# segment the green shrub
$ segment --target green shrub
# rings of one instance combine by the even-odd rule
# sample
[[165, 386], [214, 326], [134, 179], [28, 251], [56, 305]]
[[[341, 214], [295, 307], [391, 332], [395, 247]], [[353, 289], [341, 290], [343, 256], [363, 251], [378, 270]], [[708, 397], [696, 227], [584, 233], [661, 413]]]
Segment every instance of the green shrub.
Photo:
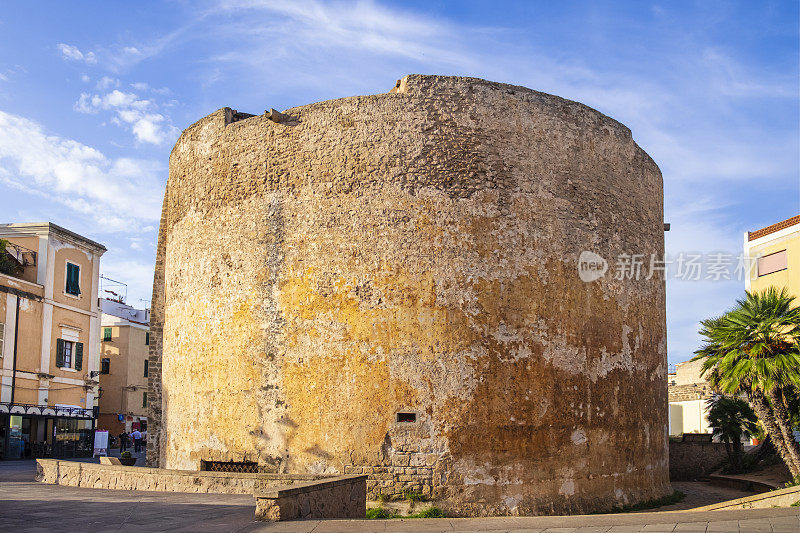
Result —
[[385, 509], [381, 508], [371, 508], [366, 510], [366, 519], [388, 519], [393, 517], [394, 515]]
[[413, 502], [423, 502], [428, 500], [427, 496], [421, 493], [412, 491], [410, 492], [403, 492], [403, 499]]
[[409, 516], [406, 518], [446, 518], [445, 513], [440, 509], [436, 507], [430, 507], [420, 512]]
[[132, 456], [130, 451], [125, 451], [120, 454], [121, 459], [122, 458], [131, 458]]

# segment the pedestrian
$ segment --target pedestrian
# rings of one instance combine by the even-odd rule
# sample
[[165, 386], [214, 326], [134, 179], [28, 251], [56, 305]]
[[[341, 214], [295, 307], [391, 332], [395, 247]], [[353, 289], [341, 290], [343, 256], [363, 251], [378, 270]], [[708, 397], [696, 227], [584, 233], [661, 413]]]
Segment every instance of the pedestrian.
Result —
[[119, 435], [120, 445], [120, 452], [123, 452], [127, 450], [128, 446], [128, 437], [127, 433], [123, 430]]
[[134, 443], [134, 452], [139, 453], [141, 449], [141, 443], [142, 437], [141, 432], [137, 429], [135, 430], [134, 430], [131, 436], [132, 436]]

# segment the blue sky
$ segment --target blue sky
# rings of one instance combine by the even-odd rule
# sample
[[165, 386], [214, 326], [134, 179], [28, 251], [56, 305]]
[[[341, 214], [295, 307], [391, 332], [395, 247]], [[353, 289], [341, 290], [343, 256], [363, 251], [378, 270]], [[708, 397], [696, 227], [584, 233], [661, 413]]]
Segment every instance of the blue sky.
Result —
[[[423, 73], [474, 76], [526, 86], [582, 102], [630, 126], [635, 140], [655, 159], [664, 174], [668, 253], [741, 253], [743, 233], [798, 214], [800, 207], [798, 2], [469, 2], [394, 2], [224, 0], [193, 2], [8, 2], [0, 15], [0, 220], [16, 222], [50, 220], [106, 244], [102, 273], [129, 283], [129, 304], [142, 305], [150, 296], [157, 227], [169, 152], [181, 129], [224, 105], [252, 114], [350, 95], [385, 92], [405, 73]], [[697, 345], [697, 320], [723, 311], [744, 289], [741, 281], [684, 281], [671, 277], [668, 281], [669, 358], [672, 363], [687, 359]]]

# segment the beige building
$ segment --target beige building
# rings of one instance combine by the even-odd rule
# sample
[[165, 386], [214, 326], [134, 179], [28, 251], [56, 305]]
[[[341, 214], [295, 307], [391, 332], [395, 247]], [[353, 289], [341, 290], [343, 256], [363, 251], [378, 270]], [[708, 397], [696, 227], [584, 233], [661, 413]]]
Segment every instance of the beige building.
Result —
[[709, 425], [707, 417], [708, 411], [708, 400], [713, 396], [713, 391], [709, 383], [700, 375], [703, 361], [687, 361], [676, 365], [675, 372], [668, 374], [669, 428], [669, 435], [676, 436], [686, 433], [711, 433], [712, 429]]
[[0, 364], [2, 368], [2, 387], [0, 394], [0, 453], [4, 459], [38, 456], [64, 456], [87, 455], [91, 453], [91, 434], [95, 419], [93, 409], [97, 384], [95, 378], [99, 363], [99, 340], [100, 316], [97, 299], [100, 257], [107, 250], [104, 246], [51, 223], [26, 223], [22, 224], [0, 224], [0, 233], [3, 270], [0, 274]]
[[[747, 290], [759, 292], [770, 286], [787, 288], [790, 294], [800, 299], [800, 215], [788, 219], [755, 231], [744, 233], [744, 255], [749, 259], [752, 266], [751, 275], [746, 277], [745, 284]], [[799, 299], [796, 303], [800, 304]]]
[[124, 430], [129, 432], [135, 429], [145, 430], [147, 423], [147, 382], [148, 372], [147, 363], [149, 348], [149, 310], [136, 309], [119, 301], [108, 299], [100, 299], [101, 313], [100, 388], [98, 429], [108, 429], [112, 435], [117, 435]]

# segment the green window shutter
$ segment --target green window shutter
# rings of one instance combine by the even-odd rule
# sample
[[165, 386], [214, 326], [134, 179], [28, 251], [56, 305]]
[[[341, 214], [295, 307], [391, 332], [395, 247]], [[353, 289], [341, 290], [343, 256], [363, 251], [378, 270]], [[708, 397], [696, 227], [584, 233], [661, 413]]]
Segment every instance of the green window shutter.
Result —
[[142, 402], [142, 408], [147, 407], [147, 392], [145, 392], [143, 393]]
[[83, 347], [83, 343], [75, 343], [75, 360], [74, 369], [78, 371], [82, 370]]
[[148, 377], [149, 373], [148, 360], [145, 360], [144, 363], [144, 372], [143, 376], [146, 377]]
[[60, 368], [64, 366], [64, 339], [57, 339], [56, 362], [56, 367]]
[[79, 286], [79, 277], [80, 270], [79, 266], [71, 263], [67, 263], [67, 269], [66, 292], [73, 295], [80, 295], [81, 293]]
[[103, 340], [106, 341], [111, 341], [112, 339], [112, 328], [108, 327], [107, 326], [104, 330]]
[[150, 333], [148, 332], [146, 332], [146, 340], [145, 344], [148, 345], [150, 344]]

